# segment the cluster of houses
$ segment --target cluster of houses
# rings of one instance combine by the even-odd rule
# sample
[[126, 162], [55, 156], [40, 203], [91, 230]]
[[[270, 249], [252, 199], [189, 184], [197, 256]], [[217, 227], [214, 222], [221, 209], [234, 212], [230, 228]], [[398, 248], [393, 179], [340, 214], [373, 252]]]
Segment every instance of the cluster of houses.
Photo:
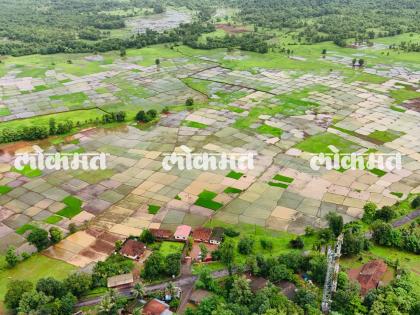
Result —
[[[191, 257], [194, 261], [203, 260], [209, 260], [211, 257], [205, 258], [199, 257], [200, 255], [198, 243], [205, 243], [209, 253], [215, 250], [222, 242], [224, 234], [224, 229], [220, 227], [212, 228], [200, 227], [193, 229], [187, 225], [179, 225], [174, 232], [164, 229], [149, 229], [150, 232], [157, 241], [165, 241], [186, 242], [190, 240], [190, 238], [194, 241], [193, 248], [191, 252]], [[136, 240], [128, 239], [123, 245], [119, 252], [121, 255], [134, 260], [140, 260], [143, 256], [147, 249], [145, 244]]]
[[224, 229], [220, 227], [217, 227], [213, 229], [203, 227], [199, 227], [195, 229], [192, 229], [191, 226], [185, 225], [181, 225], [176, 228], [175, 233], [168, 230], [160, 229], [150, 229], [151, 234], [158, 240], [166, 240], [187, 241], [191, 235], [195, 242], [202, 242], [211, 244], [218, 245], [222, 242], [224, 233]]
[[[194, 229], [190, 226], [186, 225], [179, 225], [174, 232], [164, 229], [150, 229], [149, 231], [157, 241], [162, 241], [187, 242], [193, 240], [193, 245], [190, 254], [190, 258], [194, 261], [210, 261], [211, 257], [210, 253], [219, 247], [223, 239], [224, 233], [224, 229], [220, 227], [213, 228], [199, 227]], [[138, 261], [145, 258], [147, 250], [147, 245], [134, 239], [127, 239], [121, 247], [119, 251], [121, 255], [130, 259]], [[144, 305], [143, 314], [148, 315], [167, 315], [174, 314], [169, 310], [169, 305], [164, 302], [157, 299], [153, 299]], [[108, 278], [107, 284], [108, 288], [121, 289], [131, 288], [134, 284], [135, 280], [132, 273], [128, 273], [111, 277]], [[207, 257], [202, 257], [200, 244], [204, 244], [208, 248], [208, 253]]]

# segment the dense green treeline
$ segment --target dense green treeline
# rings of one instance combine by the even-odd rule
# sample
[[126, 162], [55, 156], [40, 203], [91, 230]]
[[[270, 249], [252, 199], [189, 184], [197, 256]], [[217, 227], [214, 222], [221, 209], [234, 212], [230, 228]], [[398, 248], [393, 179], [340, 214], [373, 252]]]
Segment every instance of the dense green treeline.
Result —
[[360, 39], [378, 37], [391, 36], [407, 32], [418, 32], [420, 28], [419, 20], [420, 16], [420, 2], [413, 0], [389, 0], [379, 1], [351, 0], [345, 1], [335, 0], [231, 0], [231, 3], [241, 9], [239, 16], [243, 22], [264, 27], [281, 29], [286, 28], [294, 30], [303, 29], [300, 35], [302, 39], [311, 42], [356, 38]]

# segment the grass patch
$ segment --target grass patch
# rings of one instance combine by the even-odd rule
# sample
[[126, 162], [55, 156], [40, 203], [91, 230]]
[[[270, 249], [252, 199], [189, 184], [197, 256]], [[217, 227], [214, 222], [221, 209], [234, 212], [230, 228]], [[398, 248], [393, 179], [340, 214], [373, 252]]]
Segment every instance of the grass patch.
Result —
[[104, 169], [106, 170], [102, 170], [82, 171], [78, 171], [75, 175], [75, 177], [90, 184], [96, 184], [111, 177], [116, 172], [111, 169]]
[[374, 169], [368, 170], [372, 173], [378, 176], [379, 177], [381, 177], [385, 175], [386, 174], [388, 173], [384, 171], [377, 168], [372, 168]]
[[159, 251], [164, 257], [167, 257], [169, 255], [178, 253], [182, 253], [184, 246], [184, 244], [179, 242], [173, 242], [165, 241], [160, 244]]
[[[255, 240], [254, 253], [258, 253], [266, 257], [270, 256], [274, 257], [292, 251], [300, 252], [300, 250], [290, 248], [289, 244], [290, 240], [295, 239], [296, 235], [288, 232], [272, 230], [267, 228], [251, 224], [240, 223], [235, 225], [223, 222], [223, 221], [213, 219], [204, 225], [211, 228], [218, 227], [232, 228], [235, 230], [240, 232], [240, 236], [232, 238], [226, 237], [226, 238], [230, 239], [236, 244], [238, 243], [241, 237], [247, 236]], [[315, 236], [302, 236], [305, 245], [303, 250], [311, 250], [316, 238]], [[262, 249], [260, 242], [263, 239], [273, 242], [273, 248], [271, 251]], [[235, 264], [244, 265], [248, 256], [236, 252], [236, 259]]]
[[243, 192], [241, 191], [243, 190], [232, 187], [227, 187], [224, 191], [224, 193], [231, 194], [235, 194]]
[[275, 182], [270, 181], [269, 183], [268, 181], [268, 185], [272, 186], [286, 189], [287, 187], [288, 189], [288, 185], [283, 183]]
[[58, 215], [53, 215], [49, 217], [45, 219], [44, 218], [44, 222], [50, 224], [55, 224], [59, 222], [64, 218]]
[[407, 111], [403, 108], [396, 106], [392, 105], [390, 108], [395, 111], [400, 112], [404, 112]]
[[223, 204], [218, 202], [213, 201], [213, 200], [217, 195], [216, 193], [209, 191], [205, 190], [197, 196], [199, 197], [194, 204], [203, 207], [210, 209], [215, 211], [223, 207]]
[[226, 177], [236, 179], [234, 180], [239, 180], [243, 175], [244, 174], [240, 172], [230, 171], [226, 176]]
[[294, 179], [289, 177], [278, 174], [274, 176], [273, 179], [278, 181], [287, 183], [291, 183], [295, 180]]
[[358, 144], [340, 137], [340, 136], [328, 132], [324, 133], [317, 134], [306, 139], [296, 145], [295, 147], [303, 151], [313, 153], [333, 153], [327, 146], [331, 145], [335, 146], [342, 153], [351, 153], [356, 151], [361, 148]]
[[280, 137], [283, 132], [282, 129], [274, 127], [267, 125], [262, 125], [257, 128], [256, 131], [261, 134], [271, 135], [276, 137]]
[[377, 130], [368, 135], [368, 137], [385, 143], [387, 142], [391, 142], [404, 135], [404, 133], [392, 130], [379, 131]]
[[409, 86], [404, 86], [404, 88], [390, 91], [390, 96], [395, 99], [395, 104], [399, 104], [407, 100], [409, 100], [413, 99], [420, 98], [420, 92], [417, 92], [413, 87]]
[[399, 198], [402, 198], [403, 194], [404, 193], [398, 192], [391, 192], [391, 194]]
[[76, 107], [83, 106], [84, 102], [88, 100], [88, 98], [86, 94], [82, 92], [75, 92], [77, 93], [73, 93], [61, 95], [56, 95], [50, 96], [50, 99], [54, 101], [62, 101], [59, 103], [54, 105], [57, 106], [61, 106], [61, 105], [69, 107]]
[[59, 260], [49, 258], [40, 254], [34, 254], [28, 259], [20, 263], [12, 269], [8, 269], [3, 265], [0, 269], [0, 301], [3, 301], [7, 288], [8, 282], [15, 280], [27, 280], [32, 282], [35, 284], [39, 279], [47, 277], [52, 277], [58, 280], [62, 280], [72, 273], [78, 270], [76, 267]]
[[2, 107], [1, 109], [0, 107], [0, 116], [6, 116], [11, 114], [10, 110], [6, 107]]
[[6, 193], [10, 192], [13, 188], [10, 187], [5, 185], [1, 185], [3, 186], [0, 186], [0, 195], [6, 194]]
[[241, 108], [233, 106], [227, 106], [227, 109], [232, 112], [241, 113], [243, 113], [245, 110]]
[[187, 120], [183, 122], [182, 125], [188, 127], [200, 129], [204, 129], [208, 127], [208, 125], [201, 123], [193, 121], [189, 121]]
[[96, 109], [80, 110], [72, 111], [48, 115], [16, 120], [5, 122], [0, 123], [0, 132], [5, 129], [13, 129], [17, 130], [26, 127], [38, 126], [49, 127], [49, 119], [54, 118], [57, 124], [62, 123], [68, 120], [72, 121], [75, 126], [77, 122], [84, 123], [92, 119], [94, 122], [96, 118], [101, 118], [104, 113], [102, 110], [95, 108]]
[[30, 230], [33, 230], [38, 228], [37, 226], [30, 224], [25, 224], [14, 231], [16, 232], [16, 233], [20, 235], [22, 235], [26, 232]]
[[153, 205], [152, 204], [148, 205], [148, 213], [151, 214], [157, 214], [161, 207], [157, 205]]
[[19, 170], [13, 167], [12, 170], [12, 171], [20, 174], [25, 176], [29, 178], [32, 178], [37, 177], [42, 175], [42, 171], [38, 169], [32, 169], [30, 165], [27, 164], [26, 166], [25, 164], [22, 170]]
[[56, 213], [57, 215], [71, 219], [82, 211], [81, 207], [83, 202], [79, 199], [73, 196], [66, 196], [68, 197], [64, 198], [62, 202], [67, 205], [66, 206], [66, 207]]

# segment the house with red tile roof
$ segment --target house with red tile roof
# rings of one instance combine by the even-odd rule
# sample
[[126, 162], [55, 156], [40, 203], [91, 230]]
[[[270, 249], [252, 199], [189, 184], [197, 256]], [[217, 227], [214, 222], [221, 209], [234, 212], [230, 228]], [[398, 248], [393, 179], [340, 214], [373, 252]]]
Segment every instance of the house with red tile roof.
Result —
[[140, 258], [144, 253], [146, 249], [146, 245], [144, 243], [129, 239], [125, 242], [120, 251], [120, 254], [124, 256], [125, 257], [136, 260]]
[[174, 234], [174, 238], [177, 240], [181, 240], [185, 241], [189, 239], [187, 238], [190, 236], [192, 228], [190, 226], [186, 225], [181, 225], [179, 226], [178, 226]]
[[160, 229], [149, 229], [150, 233], [156, 238], [154, 239], [161, 240], [166, 240], [170, 239], [173, 235], [173, 234], [170, 230]]
[[194, 241], [199, 242], [204, 242], [208, 243], [210, 239], [212, 232], [211, 228], [199, 227], [195, 229], [194, 228], [192, 235]]
[[169, 305], [164, 302], [157, 299], [153, 299], [144, 305], [142, 312], [143, 315], [171, 315], [174, 313], [173, 312], [169, 310]]
[[349, 271], [349, 277], [353, 280], [358, 281], [361, 287], [361, 293], [363, 296], [367, 294], [368, 291], [372, 289], [377, 288], [384, 274], [387, 270], [387, 266], [384, 261], [380, 260], [374, 260], [364, 265], [363, 265], [361, 269], [354, 269]]

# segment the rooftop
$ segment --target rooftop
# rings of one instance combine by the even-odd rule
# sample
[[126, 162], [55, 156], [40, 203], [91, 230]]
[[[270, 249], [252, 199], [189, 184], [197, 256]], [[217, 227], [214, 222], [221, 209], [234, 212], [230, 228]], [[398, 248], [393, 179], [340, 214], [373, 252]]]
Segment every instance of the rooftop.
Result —
[[121, 254], [125, 256], [133, 257], [140, 256], [143, 254], [146, 249], [146, 245], [144, 243], [133, 240], [127, 240], [122, 247], [120, 251]]
[[161, 315], [163, 314], [168, 315], [173, 313], [169, 310], [169, 305], [164, 302], [157, 299], [151, 299], [143, 308], [142, 314], [147, 315]]
[[127, 273], [129, 274], [124, 274], [111, 277], [110, 276], [107, 280], [107, 287], [110, 288], [111, 288], [123, 285], [130, 284], [134, 282], [133, 275], [132, 273]]

